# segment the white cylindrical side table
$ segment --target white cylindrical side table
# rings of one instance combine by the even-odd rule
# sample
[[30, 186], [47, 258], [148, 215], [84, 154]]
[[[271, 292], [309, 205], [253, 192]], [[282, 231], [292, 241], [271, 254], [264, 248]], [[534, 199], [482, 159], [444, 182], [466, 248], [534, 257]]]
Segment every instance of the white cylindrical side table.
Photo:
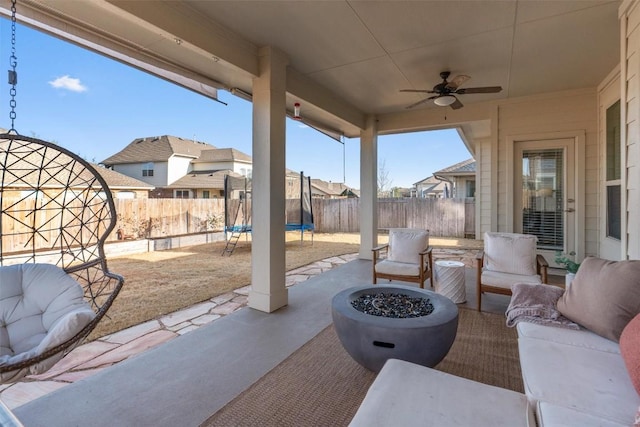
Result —
[[455, 261], [440, 260], [435, 262], [435, 291], [440, 294], [450, 299], [455, 303], [461, 303], [466, 302], [465, 271], [465, 266], [463, 262]]

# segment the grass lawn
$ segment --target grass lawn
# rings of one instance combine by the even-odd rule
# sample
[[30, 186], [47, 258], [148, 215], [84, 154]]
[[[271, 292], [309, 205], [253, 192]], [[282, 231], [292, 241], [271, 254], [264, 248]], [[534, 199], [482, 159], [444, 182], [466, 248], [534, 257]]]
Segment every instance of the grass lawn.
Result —
[[[190, 306], [247, 285], [251, 283], [251, 242], [246, 242], [243, 235], [232, 256], [221, 256], [225, 242], [219, 242], [170, 250], [135, 254], [108, 259], [109, 270], [125, 277], [125, 285], [107, 314], [108, 318], [103, 319], [91, 335], [91, 340]], [[313, 245], [307, 232], [301, 245], [299, 232], [288, 232], [286, 240], [286, 269], [290, 270], [328, 257], [358, 252], [359, 248], [359, 234], [315, 234]]]

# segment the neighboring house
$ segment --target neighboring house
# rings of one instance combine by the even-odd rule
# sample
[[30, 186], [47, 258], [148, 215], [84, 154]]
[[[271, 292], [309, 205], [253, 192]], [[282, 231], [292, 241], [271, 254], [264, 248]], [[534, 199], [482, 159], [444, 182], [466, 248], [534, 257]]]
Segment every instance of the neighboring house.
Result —
[[114, 199], [131, 199], [148, 198], [150, 193], [154, 188], [154, 186], [137, 179], [128, 176], [96, 164], [92, 164], [97, 171], [105, 180], [112, 193]]
[[[144, 182], [106, 168], [96, 164], [89, 163], [103, 179], [110, 190], [114, 199], [123, 199], [148, 198], [149, 193], [154, 187]], [[66, 183], [53, 179], [49, 179], [45, 185], [39, 186], [37, 191], [34, 191], [33, 187], [26, 189], [24, 185], [4, 186], [2, 195], [6, 198], [29, 199], [34, 197], [55, 198], [66, 194], [66, 190], [74, 193], [80, 191], [88, 191], [84, 183], [79, 188], [71, 186], [64, 191], [60, 190], [67, 188]], [[22, 159], [23, 160], [11, 164], [12, 173], [20, 174], [22, 170], [27, 170], [28, 168], [24, 163], [28, 160]], [[29, 176], [21, 176], [21, 180], [31, 181], [34, 187], [39, 180], [34, 173]], [[84, 169], [82, 173], [79, 177], [83, 180], [90, 180], [94, 179], [94, 175], [90, 174], [88, 170]], [[53, 164], [54, 158], [47, 157], [47, 160]], [[6, 149], [7, 147], [0, 144], [0, 148]], [[0, 134], [3, 130], [0, 127]]]
[[415, 183], [414, 182], [415, 193], [415, 197], [420, 198], [443, 198], [445, 195], [445, 190], [447, 186], [445, 182], [440, 180], [436, 178], [433, 175]]
[[433, 173], [433, 176], [437, 179], [448, 183], [450, 192], [449, 197], [454, 198], [471, 198], [475, 197], [476, 187], [476, 182], [475, 178], [476, 172], [476, 161], [472, 158]]
[[343, 183], [337, 183], [329, 182], [319, 179], [311, 179], [312, 197], [317, 198], [332, 199], [352, 197], [358, 197], [355, 191], [345, 184]]
[[113, 170], [148, 183], [156, 187], [150, 197], [175, 198], [213, 198], [222, 196], [224, 174], [252, 177], [252, 164], [250, 156], [232, 148], [219, 149], [209, 144], [168, 135], [157, 137], [137, 138], [121, 151], [106, 159], [101, 163]]

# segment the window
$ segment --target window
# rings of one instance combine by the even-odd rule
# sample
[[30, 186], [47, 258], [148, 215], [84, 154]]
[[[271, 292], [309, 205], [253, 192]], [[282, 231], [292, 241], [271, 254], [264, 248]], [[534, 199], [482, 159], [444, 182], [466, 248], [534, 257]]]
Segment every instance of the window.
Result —
[[620, 113], [620, 101], [617, 101], [607, 109], [606, 114], [606, 180], [605, 184], [606, 188], [606, 235], [611, 238], [621, 240], [621, 168]]
[[466, 196], [467, 198], [471, 198], [475, 197], [476, 188], [476, 184], [475, 180], [471, 181], [471, 180], [466, 182]]
[[189, 190], [175, 190], [175, 198], [189, 199]]
[[154, 163], [152, 162], [150, 162], [143, 165], [142, 174], [143, 177], [153, 177], [154, 175]]
[[203, 190], [202, 194], [202, 198], [207, 199], [211, 198], [210, 197], [210, 191], [208, 190]]

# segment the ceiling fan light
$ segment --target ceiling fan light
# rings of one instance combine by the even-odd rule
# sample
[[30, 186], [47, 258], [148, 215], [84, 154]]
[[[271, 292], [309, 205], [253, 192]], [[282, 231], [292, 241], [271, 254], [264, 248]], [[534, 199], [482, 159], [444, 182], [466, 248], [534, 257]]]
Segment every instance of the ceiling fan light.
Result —
[[452, 95], [443, 95], [434, 99], [434, 103], [439, 106], [448, 106], [452, 104], [456, 101], [456, 98]]

